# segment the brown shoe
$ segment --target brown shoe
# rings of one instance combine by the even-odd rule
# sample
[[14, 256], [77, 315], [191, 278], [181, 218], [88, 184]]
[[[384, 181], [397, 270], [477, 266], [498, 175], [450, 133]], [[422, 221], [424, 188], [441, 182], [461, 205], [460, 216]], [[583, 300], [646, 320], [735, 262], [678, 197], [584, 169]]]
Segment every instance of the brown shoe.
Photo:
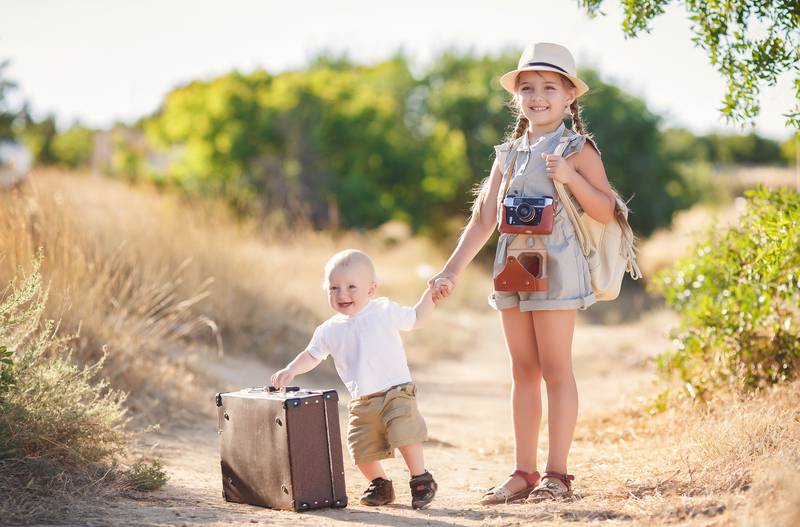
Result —
[[537, 503], [549, 500], [560, 500], [572, 498], [573, 494], [571, 482], [575, 479], [573, 475], [548, 471], [543, 474], [541, 481], [531, 492], [524, 503]]
[[412, 499], [412, 509], [422, 509], [428, 507], [435, 496], [438, 486], [430, 473], [426, 470], [423, 474], [414, 477], [410, 479], [410, 484]]
[[[508, 476], [508, 481], [504, 485], [489, 488], [486, 493], [482, 496], [479, 502], [482, 505], [492, 505], [508, 503], [520, 500], [525, 499], [529, 494], [540, 482], [540, 475], [538, 471], [530, 472], [531, 473], [518, 469]], [[506, 486], [513, 481], [514, 476], [524, 480], [525, 486], [519, 490], [513, 492]]]
[[392, 481], [379, 477], [372, 480], [369, 485], [360, 498], [360, 503], [369, 506], [377, 506], [384, 505], [394, 502], [395, 496]]

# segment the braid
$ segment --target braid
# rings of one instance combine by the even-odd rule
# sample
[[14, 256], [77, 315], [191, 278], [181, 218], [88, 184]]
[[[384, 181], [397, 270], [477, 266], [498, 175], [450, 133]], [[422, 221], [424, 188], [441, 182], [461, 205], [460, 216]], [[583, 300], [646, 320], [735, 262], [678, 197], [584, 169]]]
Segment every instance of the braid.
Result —
[[523, 114], [521, 111], [516, 111], [516, 122], [506, 138], [507, 141], [512, 141], [520, 137], [525, 133], [528, 128], [529, 123], [527, 118]]
[[581, 108], [577, 98], [571, 103], [569, 108], [571, 116], [573, 126], [573, 130], [577, 132], [582, 135], [588, 135], [588, 132], [580, 115], [581, 111]]
[[[506, 137], [506, 141], [512, 141], [522, 136], [527, 131], [529, 123], [528, 119], [524, 116], [517, 103], [515, 96], [508, 104], [516, 118], [516, 123], [510, 130]], [[473, 189], [475, 196], [472, 206], [472, 214], [470, 222], [480, 221], [481, 209], [488, 198], [489, 192], [489, 185], [491, 176], [489, 176]]]

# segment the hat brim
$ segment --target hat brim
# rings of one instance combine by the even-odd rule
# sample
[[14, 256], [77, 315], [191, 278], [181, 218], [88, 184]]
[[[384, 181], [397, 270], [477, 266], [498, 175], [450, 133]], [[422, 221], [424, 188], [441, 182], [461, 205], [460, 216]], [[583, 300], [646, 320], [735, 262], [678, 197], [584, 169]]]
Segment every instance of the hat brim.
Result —
[[555, 68], [541, 65], [529, 66], [523, 68], [510, 71], [503, 75], [500, 79], [500, 83], [505, 90], [512, 94], [516, 94], [516, 81], [519, 74], [525, 71], [549, 71], [560, 74], [568, 78], [575, 86], [577, 90], [577, 97], [585, 94], [589, 89], [587, 84], [577, 77], [563, 72]]

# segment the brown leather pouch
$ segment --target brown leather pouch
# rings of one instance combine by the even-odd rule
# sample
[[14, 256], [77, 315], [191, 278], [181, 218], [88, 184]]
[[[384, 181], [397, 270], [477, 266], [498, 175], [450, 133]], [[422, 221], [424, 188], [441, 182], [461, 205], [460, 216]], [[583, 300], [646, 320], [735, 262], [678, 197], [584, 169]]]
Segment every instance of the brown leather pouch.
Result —
[[494, 287], [496, 291], [513, 292], [529, 292], [546, 291], [548, 286], [546, 270], [547, 253], [540, 240], [531, 237], [519, 236], [510, 245], [507, 250], [506, 262], [504, 268], [494, 279]]

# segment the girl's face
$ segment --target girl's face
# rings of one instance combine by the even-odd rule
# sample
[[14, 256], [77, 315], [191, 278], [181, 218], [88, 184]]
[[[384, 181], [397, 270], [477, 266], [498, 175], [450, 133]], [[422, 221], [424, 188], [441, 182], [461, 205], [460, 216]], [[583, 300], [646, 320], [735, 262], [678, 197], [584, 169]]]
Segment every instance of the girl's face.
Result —
[[562, 120], [570, 104], [576, 99], [576, 89], [568, 85], [560, 74], [548, 71], [526, 71], [519, 74], [517, 81], [517, 87], [516, 96], [520, 109], [531, 125], [540, 126], [546, 126]]

